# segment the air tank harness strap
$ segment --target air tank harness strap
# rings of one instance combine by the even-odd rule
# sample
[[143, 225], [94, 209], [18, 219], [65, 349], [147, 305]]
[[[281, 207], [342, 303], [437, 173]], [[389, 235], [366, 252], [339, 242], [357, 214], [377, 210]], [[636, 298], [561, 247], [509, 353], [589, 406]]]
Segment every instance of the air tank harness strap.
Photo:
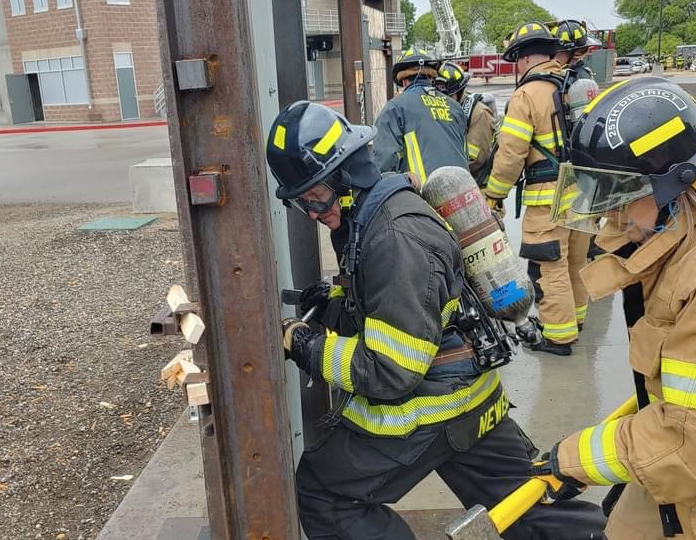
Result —
[[412, 183], [405, 174], [385, 176], [371, 189], [360, 203], [356, 215], [348, 219], [349, 227], [349, 238], [344, 252], [345, 260], [342, 276], [350, 280], [350, 286], [345, 287], [346, 293], [345, 307], [352, 319], [355, 326], [359, 331], [363, 331], [365, 316], [365, 310], [359, 297], [356, 285], [358, 268], [363, 234], [381, 206], [394, 194], [405, 189], [414, 190]]
[[531, 144], [537, 150], [547, 159], [536, 163], [524, 170], [524, 174], [516, 184], [515, 205], [515, 215], [516, 219], [520, 217], [521, 213], [524, 187], [528, 184], [533, 184], [556, 180], [558, 176], [560, 162], [558, 158], [534, 139]]

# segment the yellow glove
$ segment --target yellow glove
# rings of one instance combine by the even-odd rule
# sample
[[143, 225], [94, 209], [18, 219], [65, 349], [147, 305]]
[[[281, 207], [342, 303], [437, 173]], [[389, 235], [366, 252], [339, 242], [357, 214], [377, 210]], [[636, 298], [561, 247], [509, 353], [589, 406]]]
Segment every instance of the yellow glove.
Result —
[[498, 217], [501, 221], [504, 218], [505, 214], [504, 199], [498, 199], [486, 197], [486, 204]]

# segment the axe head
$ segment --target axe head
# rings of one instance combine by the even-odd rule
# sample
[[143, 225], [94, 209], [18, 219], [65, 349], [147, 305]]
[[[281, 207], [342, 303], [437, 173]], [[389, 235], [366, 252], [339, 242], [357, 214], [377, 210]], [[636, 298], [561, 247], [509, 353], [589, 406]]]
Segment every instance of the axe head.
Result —
[[283, 289], [281, 293], [281, 303], [288, 305], [299, 305], [301, 301], [300, 300], [300, 296], [303, 290], [293, 289]]
[[481, 505], [475, 505], [470, 509], [461, 517], [447, 527], [446, 532], [448, 539], [453, 540], [502, 540], [501, 536], [489, 516], [486, 508]]

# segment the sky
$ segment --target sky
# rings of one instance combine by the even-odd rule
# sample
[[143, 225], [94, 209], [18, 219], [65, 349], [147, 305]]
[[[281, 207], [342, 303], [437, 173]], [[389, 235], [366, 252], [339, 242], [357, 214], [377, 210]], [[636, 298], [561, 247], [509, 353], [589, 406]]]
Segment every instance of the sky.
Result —
[[[558, 18], [569, 18], [587, 21], [590, 28], [605, 29], [614, 29], [622, 20], [612, 14], [614, 2], [611, 0], [584, 0], [582, 3], [582, 12], [578, 12], [578, 9], [574, 7], [575, 2], [570, 2], [566, 0], [534, 0], [536, 4], [546, 9]], [[416, 7], [417, 12], [416, 18], [430, 10], [430, 4], [429, 0], [412, 0]]]

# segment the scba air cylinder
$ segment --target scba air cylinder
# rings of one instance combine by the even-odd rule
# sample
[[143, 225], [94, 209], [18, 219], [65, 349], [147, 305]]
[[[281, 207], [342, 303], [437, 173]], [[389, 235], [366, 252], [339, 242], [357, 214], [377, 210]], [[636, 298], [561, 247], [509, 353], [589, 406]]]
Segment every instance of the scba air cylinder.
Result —
[[511, 321], [518, 327], [526, 326], [529, 322], [527, 316], [534, 302], [534, 290], [523, 263], [511, 249], [507, 236], [491, 213], [479, 188], [468, 170], [458, 167], [440, 167], [432, 172], [422, 190], [422, 196], [452, 228], [459, 241], [462, 252], [466, 277], [491, 316], [497, 319]]

